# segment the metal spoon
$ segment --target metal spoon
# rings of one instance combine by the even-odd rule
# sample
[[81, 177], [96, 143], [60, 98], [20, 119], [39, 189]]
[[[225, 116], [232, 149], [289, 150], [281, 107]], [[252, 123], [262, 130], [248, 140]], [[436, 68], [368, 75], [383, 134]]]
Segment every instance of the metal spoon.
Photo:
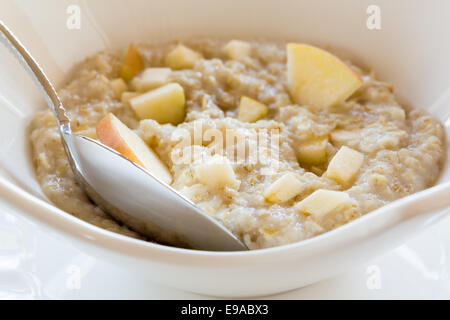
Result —
[[114, 150], [95, 140], [71, 132], [70, 121], [60, 100], [54, 88], [38, 64], [14, 34], [0, 20], [0, 39], [14, 54], [36, 81], [56, 119], [63, 145], [75, 177], [77, 181], [95, 203], [118, 220], [131, 228], [155, 240], [172, 245], [205, 250], [224, 251], [249, 250], [237, 237], [211, 217], [207, 215], [192, 202], [180, 194], [175, 190], [157, 178], [151, 173]]

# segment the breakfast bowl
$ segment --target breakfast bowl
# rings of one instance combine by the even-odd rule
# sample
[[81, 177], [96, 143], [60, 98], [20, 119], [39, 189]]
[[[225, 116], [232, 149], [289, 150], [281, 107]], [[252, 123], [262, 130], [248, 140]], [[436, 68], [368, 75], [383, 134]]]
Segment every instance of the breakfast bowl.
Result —
[[[197, 0], [188, 2], [179, 0], [161, 1], [49, 1], [17, 1], [0, 4], [0, 19], [16, 33], [57, 86], [63, 85], [74, 64], [100, 50], [118, 50], [132, 43], [158, 43], [198, 36], [207, 36], [244, 39], [272, 39], [287, 42], [301, 42], [328, 47], [359, 64], [376, 70], [378, 78], [394, 85], [396, 96], [403, 104], [426, 110], [443, 123], [447, 142], [450, 136], [450, 76], [446, 71], [450, 65], [450, 45], [441, 40], [448, 38], [450, 30], [446, 17], [450, 4], [443, 1], [428, 3], [417, 1], [378, 1], [375, 6], [369, 1], [249, 1], [218, 3]], [[450, 195], [450, 174], [449, 161], [446, 157], [436, 186], [395, 201], [335, 229], [302, 241], [271, 248], [238, 252], [214, 252], [177, 248], [140, 240], [104, 230], [74, 217], [53, 205], [42, 192], [35, 176], [29, 141], [29, 125], [34, 113], [46, 106], [39, 92], [19, 63], [2, 47], [0, 51], [0, 65], [3, 72], [0, 78], [0, 145], [3, 151], [0, 157], [0, 201], [2, 206], [28, 218], [55, 237], [91, 255], [139, 275], [142, 279], [193, 292], [222, 297], [246, 297], [268, 295], [301, 287], [339, 273], [389, 250], [437, 221], [450, 211], [447, 200]]]

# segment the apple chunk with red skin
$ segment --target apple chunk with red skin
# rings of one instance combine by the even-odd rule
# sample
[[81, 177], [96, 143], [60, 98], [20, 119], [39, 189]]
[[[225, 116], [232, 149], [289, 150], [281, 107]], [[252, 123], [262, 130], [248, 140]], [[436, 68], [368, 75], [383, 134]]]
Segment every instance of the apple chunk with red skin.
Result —
[[168, 184], [172, 183], [172, 178], [171, 173], [155, 152], [134, 132], [130, 129], [116, 117], [112, 113], [108, 113], [97, 125], [96, 130], [98, 138], [102, 143], [111, 148], [150, 171], [155, 177]]
[[288, 84], [289, 90], [295, 102], [300, 105], [309, 105], [315, 108], [326, 108], [343, 102], [361, 86], [363, 80], [355, 72], [337, 57], [326, 51], [309, 45], [303, 44], [289, 43], [287, 46], [287, 58]]

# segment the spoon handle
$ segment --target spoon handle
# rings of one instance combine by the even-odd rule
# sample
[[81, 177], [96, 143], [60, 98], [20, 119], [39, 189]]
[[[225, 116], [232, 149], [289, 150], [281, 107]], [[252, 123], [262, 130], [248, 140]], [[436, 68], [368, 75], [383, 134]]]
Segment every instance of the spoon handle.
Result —
[[54, 114], [60, 129], [70, 133], [70, 123], [62, 104], [54, 88], [41, 68], [21, 42], [17, 38], [0, 19], [0, 40], [15, 56], [36, 82], [43, 93], [47, 103]]

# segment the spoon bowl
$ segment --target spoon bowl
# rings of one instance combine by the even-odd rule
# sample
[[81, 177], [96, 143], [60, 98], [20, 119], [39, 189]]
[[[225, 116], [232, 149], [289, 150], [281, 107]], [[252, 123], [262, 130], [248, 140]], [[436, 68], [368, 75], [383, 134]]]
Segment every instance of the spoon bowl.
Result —
[[81, 185], [92, 200], [104, 210], [129, 227], [152, 239], [172, 245], [203, 250], [218, 251], [238, 251], [248, 249], [237, 237], [211, 217], [207, 215], [193, 203], [156, 177], [147, 170], [110, 148], [93, 139], [72, 133], [69, 119], [61, 102], [53, 86], [40, 67], [28, 51], [2, 21], [0, 21], [0, 39], [13, 53], [36, 81], [44, 96], [49, 107], [54, 113], [65, 151], [77, 182]]

